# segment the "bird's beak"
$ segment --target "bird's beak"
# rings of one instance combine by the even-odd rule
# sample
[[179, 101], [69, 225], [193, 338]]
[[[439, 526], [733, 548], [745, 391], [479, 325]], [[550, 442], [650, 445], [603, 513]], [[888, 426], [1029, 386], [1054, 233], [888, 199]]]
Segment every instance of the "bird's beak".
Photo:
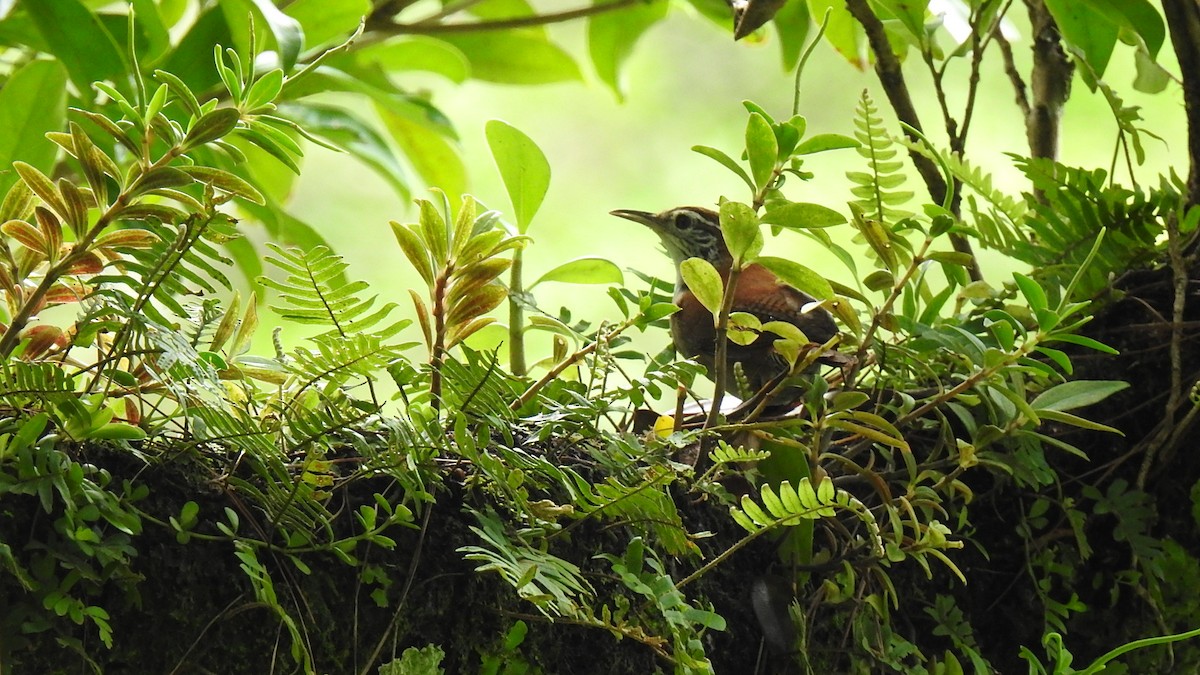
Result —
[[609, 214], [648, 226], [653, 227], [657, 224], [656, 214], [643, 211], [633, 210], [618, 209], [610, 212]]

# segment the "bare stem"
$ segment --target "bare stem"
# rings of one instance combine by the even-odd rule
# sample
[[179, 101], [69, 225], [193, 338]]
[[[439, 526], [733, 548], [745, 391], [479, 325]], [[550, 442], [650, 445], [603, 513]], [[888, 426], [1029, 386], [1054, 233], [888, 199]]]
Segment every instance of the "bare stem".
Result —
[[[727, 360], [727, 338], [729, 319], [733, 304], [737, 281], [741, 271], [740, 263], [735, 262], [730, 271], [725, 286], [715, 332], [714, 359], [713, 368], [714, 392], [703, 429], [707, 430], [716, 425], [720, 415], [721, 405], [725, 392], [725, 380], [729, 377]], [[702, 437], [700, 450], [697, 454], [697, 461], [706, 454], [707, 446], [705, 442], [706, 437]]]
[[524, 292], [522, 275], [523, 265], [523, 257], [521, 249], [517, 249], [513, 254], [510, 270], [509, 295], [509, 364], [511, 373], [519, 377], [526, 375], [527, 369], [524, 336], [525, 321], [523, 309], [516, 296]]

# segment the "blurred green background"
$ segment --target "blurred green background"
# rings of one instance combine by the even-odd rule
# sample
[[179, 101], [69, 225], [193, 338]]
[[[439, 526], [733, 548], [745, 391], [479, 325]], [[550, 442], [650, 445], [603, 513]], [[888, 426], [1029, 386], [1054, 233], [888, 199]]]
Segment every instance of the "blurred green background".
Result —
[[[716, 163], [689, 150], [702, 143], [739, 155], [746, 118], [741, 100], [754, 100], [779, 119], [790, 116], [794, 76], [782, 70], [778, 46], [769, 34], [758, 42], [734, 43], [729, 32], [676, 5], [668, 19], [652, 28], [639, 42], [623, 73], [624, 102], [590, 73], [583, 23], [552, 26], [552, 36], [580, 62], [584, 80], [539, 86], [496, 85], [472, 80], [460, 85], [424, 73], [410, 76], [411, 90], [427, 90], [457, 128], [469, 178], [468, 191], [491, 208], [508, 212], [508, 201], [482, 132], [486, 120], [500, 118], [522, 130], [541, 146], [553, 170], [548, 196], [528, 233], [536, 240], [526, 251], [526, 284], [563, 261], [586, 255], [604, 256], [620, 265], [670, 279], [674, 275], [653, 234], [607, 213], [616, 207], [655, 211], [686, 204], [713, 206], [721, 196], [744, 200], [749, 197], [744, 183]], [[412, 316], [406, 289], [421, 285], [394, 241], [387, 221], [415, 221], [414, 207], [352, 158], [310, 146], [303, 174], [296, 185], [290, 209], [318, 229], [350, 263], [350, 277], [367, 279], [382, 298], [399, 302], [401, 313]], [[1027, 152], [1022, 118], [995, 50], [987, 56], [967, 152], [972, 161], [994, 174], [998, 186], [1015, 194], [1025, 187], [1006, 154]], [[855, 108], [863, 88], [869, 90], [888, 125], [896, 125], [873, 72], [856, 69], [826, 44], [820, 44], [804, 71], [799, 110], [808, 120], [808, 133], [852, 133]], [[1105, 77], [1129, 103], [1143, 106], [1144, 125], [1166, 141], [1145, 137], [1148, 158], [1139, 177], [1186, 168], [1184, 119], [1176, 84], [1154, 97], [1133, 91], [1133, 50], [1117, 49]], [[1088, 92], [1077, 76], [1063, 123], [1061, 160], [1070, 165], [1109, 167], [1118, 129], [1101, 94]], [[814, 155], [805, 166], [817, 176], [810, 182], [791, 181], [784, 190], [794, 199], [820, 203], [845, 213], [850, 189], [843, 172], [865, 166], [853, 149]], [[601, 287], [547, 284], [536, 289], [538, 304], [551, 313], [567, 305], [575, 317], [598, 321], [619, 316]], [[768, 241], [768, 253], [791, 257], [836, 280], [854, 284], [852, 276], [834, 257], [800, 236], [788, 233]], [[945, 139], [928, 75], [916, 64], [908, 64], [908, 79], [930, 138], [944, 147]], [[965, 96], [967, 64], [960, 58], [945, 78], [952, 93], [951, 110], [960, 115]], [[1004, 283], [1014, 266], [984, 253], [984, 273], [992, 284]], [[1013, 48], [1027, 73], [1030, 47], [1027, 28], [1017, 25]], [[656, 351], [667, 343], [665, 334], [641, 338], [646, 350]], [[547, 355], [547, 343], [533, 341], [530, 362]], [[910, 170], [909, 188], [924, 198], [924, 188]], [[1177, 70], [1167, 48], [1160, 57], [1169, 71]], [[848, 245], [849, 227], [830, 231]], [[1118, 168], [1118, 181], [1129, 184], [1127, 172]], [[640, 283], [627, 273], [626, 283]]]

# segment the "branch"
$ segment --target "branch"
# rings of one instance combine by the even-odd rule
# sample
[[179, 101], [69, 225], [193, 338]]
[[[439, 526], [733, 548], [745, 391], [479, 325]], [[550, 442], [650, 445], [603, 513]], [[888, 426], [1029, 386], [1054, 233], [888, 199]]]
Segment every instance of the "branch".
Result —
[[1030, 86], [1032, 91], [1029, 113], [1026, 118], [1026, 129], [1030, 152], [1033, 157], [1054, 159], [1057, 155], [1060, 120], [1063, 106], [1069, 96], [1074, 67], [1063, 48], [1059, 28], [1041, 0], [1024, 0], [1028, 9], [1033, 35], [1033, 63]]
[[1016, 65], [1011, 45], [1003, 35], [998, 21], [994, 31], [994, 38], [1002, 54], [1005, 72], [1009, 78], [1015, 93], [1015, 102], [1025, 118], [1029, 118], [1030, 110], [1026, 85]]
[[375, 35], [387, 36], [421, 34], [445, 34], [494, 31], [559, 23], [628, 7], [645, 0], [614, 0], [614, 1], [558, 12], [492, 20], [457, 23], [427, 23], [429, 19], [407, 24], [393, 23], [389, 21], [370, 22], [366, 29]]
[[1189, 206], [1200, 204], [1200, 117], [1200, 6], [1193, 0], [1162, 0], [1163, 11], [1166, 18], [1171, 37], [1171, 41], [1179, 63], [1182, 80], [1184, 104], [1188, 125], [1188, 147], [1189, 165], [1187, 202]]

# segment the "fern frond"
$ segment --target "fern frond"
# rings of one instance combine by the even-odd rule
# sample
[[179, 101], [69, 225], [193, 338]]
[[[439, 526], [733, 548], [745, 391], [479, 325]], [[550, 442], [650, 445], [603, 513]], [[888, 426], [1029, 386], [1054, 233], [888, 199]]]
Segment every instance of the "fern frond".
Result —
[[57, 364], [9, 360], [0, 364], [0, 403], [5, 407], [20, 409], [31, 407], [44, 408], [48, 402], [51, 406], [56, 402], [77, 396], [75, 381]]
[[1113, 274], [1152, 263], [1158, 256], [1162, 243], [1159, 239], [1167, 220], [1181, 208], [1182, 198], [1165, 183], [1160, 189], [1148, 195], [1139, 188], [1131, 189], [1109, 183], [1107, 172], [1102, 169], [1086, 170], [1066, 166], [1048, 159], [1017, 158], [1016, 163], [1042, 198], [1025, 195], [1031, 212], [1026, 220], [1032, 239], [1015, 243], [1007, 253], [1033, 266], [1037, 277], [1065, 286], [1088, 254], [1102, 228], [1106, 234], [1094, 259], [1075, 288], [1081, 298], [1092, 298], [1104, 288]]
[[559, 615], [573, 617], [580, 615], [581, 608], [589, 606], [594, 592], [575, 564], [521, 542], [519, 538], [511, 537], [505, 532], [503, 522], [493, 513], [473, 512], [481, 526], [469, 528], [483, 540], [484, 546], [464, 546], [456, 549], [464, 554], [466, 559], [481, 562], [476, 570], [482, 572], [491, 571], [496, 572], [516, 589], [517, 595], [531, 602], [546, 616]]
[[815, 489], [809, 478], [804, 477], [793, 487], [789, 481], [782, 482], [777, 490], [766, 484], [760, 488], [761, 505], [749, 495], [743, 495], [740, 506], [730, 506], [731, 517], [749, 533], [755, 534], [765, 530], [796, 526], [803, 521], [835, 517], [839, 510], [850, 512], [861, 521], [867, 530], [868, 544], [876, 556], [883, 556], [883, 544], [878, 523], [869, 509], [849, 492], [835, 488], [831, 480], [825, 478]]
[[[934, 160], [933, 152], [938, 152], [939, 163], [947, 168], [953, 177], [958, 180], [963, 188], [970, 189], [974, 194], [967, 195], [965, 200], [970, 211], [972, 221], [982, 244], [990, 248], [1009, 249], [1026, 240], [1023, 230], [1028, 209], [1025, 203], [994, 187], [992, 175], [973, 165], [961, 156], [946, 152], [939, 152], [924, 143], [915, 143], [901, 138], [900, 143], [913, 152], [917, 152]], [[976, 196], [982, 199], [986, 206], [981, 206]]]
[[108, 271], [94, 278], [98, 295], [107, 298], [124, 297], [123, 305], [161, 325], [171, 325], [176, 318], [187, 316], [187, 311], [179, 299], [198, 295], [215, 293], [218, 286], [227, 290], [233, 287], [223, 270], [233, 263], [205, 238], [225, 240], [239, 236], [223, 214], [205, 217], [197, 214], [174, 225], [148, 217], [140, 226], [155, 236], [144, 247], [123, 250], [125, 257], [109, 266]]
[[709, 456], [714, 465], [761, 461], [770, 457], [770, 452], [763, 450], [753, 449], [741, 446], [735, 447], [722, 441], [718, 447], [711, 452]]
[[399, 355], [400, 348], [382, 344], [378, 334], [359, 334], [342, 338], [327, 333], [310, 340], [316, 350], [300, 347], [294, 350], [286, 367], [300, 381], [296, 391], [300, 392], [311, 387], [318, 387], [326, 391], [344, 385], [352, 378], [357, 377], [367, 379], [371, 377]]
[[449, 408], [478, 417], [493, 419], [512, 419], [516, 414], [510, 410], [510, 403], [522, 394], [526, 385], [498, 365], [497, 354], [481, 352], [463, 346], [459, 348], [466, 360], [450, 357], [443, 363], [444, 399]]
[[581, 487], [581, 498], [577, 503], [581, 511], [588, 515], [601, 513], [606, 517], [629, 521], [632, 526], [651, 536], [660, 543], [665, 553], [673, 556], [700, 555], [700, 550], [689, 537], [666, 486], [673, 480], [674, 474], [658, 467], [649, 471], [638, 484], [624, 485], [611, 476], [603, 482]]
[[379, 327], [397, 305], [389, 302], [375, 310], [376, 296], [363, 299], [357, 295], [369, 287], [365, 281], [343, 282], [343, 275], [348, 265], [325, 246], [317, 246], [307, 253], [294, 249], [287, 249], [268, 243], [268, 247], [277, 255], [265, 257], [267, 261], [287, 274], [283, 280], [260, 277], [259, 282], [279, 293], [280, 303], [268, 305], [285, 320], [307, 325], [327, 327], [327, 331], [320, 335], [345, 338], [351, 335], [370, 333], [381, 339], [391, 337], [410, 324], [410, 320], [403, 320]]
[[879, 115], [878, 110], [868, 92], [864, 89], [856, 110], [854, 135], [860, 144], [855, 151], [867, 161], [867, 172], [846, 172], [848, 179], [856, 185], [850, 190], [857, 199], [853, 202], [860, 207], [866, 218], [887, 223], [893, 223], [913, 214], [898, 207], [913, 199], [913, 192], [899, 189], [908, 181], [903, 169], [905, 163], [897, 157], [898, 152]]

